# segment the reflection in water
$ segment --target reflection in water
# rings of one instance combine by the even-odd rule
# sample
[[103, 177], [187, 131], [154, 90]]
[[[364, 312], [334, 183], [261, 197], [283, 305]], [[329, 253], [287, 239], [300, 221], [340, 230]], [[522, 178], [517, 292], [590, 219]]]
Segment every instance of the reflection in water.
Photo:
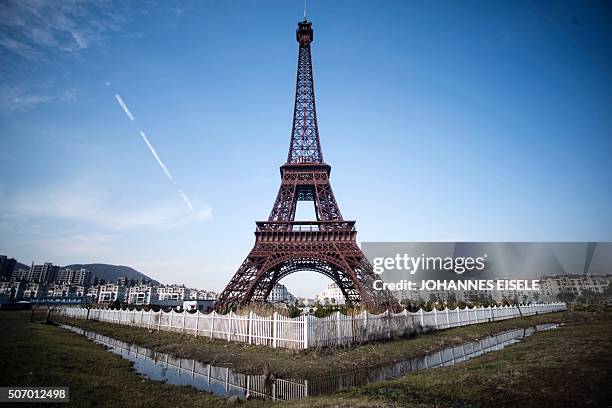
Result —
[[445, 349], [417, 358], [403, 361], [381, 367], [361, 369], [331, 376], [306, 379], [275, 379], [268, 375], [250, 375], [236, 372], [228, 367], [214, 366], [188, 359], [175, 358], [169, 355], [126, 343], [97, 333], [66, 325], [62, 327], [83, 335], [96, 343], [103, 345], [110, 351], [134, 363], [134, 369], [146, 378], [178, 385], [190, 385], [199, 390], [222, 396], [269, 398], [276, 400], [289, 400], [331, 393], [344, 389], [399, 377], [417, 371], [449, 366], [489, 352], [499, 350], [539, 331], [557, 328], [559, 324], [548, 324], [522, 329], [510, 330], [476, 341]]

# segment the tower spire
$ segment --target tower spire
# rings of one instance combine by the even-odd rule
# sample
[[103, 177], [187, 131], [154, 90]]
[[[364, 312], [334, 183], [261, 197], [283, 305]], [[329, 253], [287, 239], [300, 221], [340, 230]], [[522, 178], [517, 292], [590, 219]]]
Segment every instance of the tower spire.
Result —
[[306, 20], [298, 23], [298, 27], [296, 31], [296, 39], [299, 43], [296, 88], [291, 139], [287, 163], [324, 163], [321, 149], [317, 122], [311, 52], [311, 43], [313, 39], [312, 23]]

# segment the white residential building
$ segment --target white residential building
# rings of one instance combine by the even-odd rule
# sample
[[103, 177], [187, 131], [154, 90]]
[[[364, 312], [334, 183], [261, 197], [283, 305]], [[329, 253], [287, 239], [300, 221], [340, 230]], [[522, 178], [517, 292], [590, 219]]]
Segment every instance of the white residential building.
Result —
[[170, 301], [179, 301], [181, 302], [187, 298], [188, 289], [183, 285], [168, 285], [166, 286], [161, 286], [157, 288], [157, 301], [163, 302]]
[[105, 303], [109, 303], [113, 302], [117, 300], [121, 301], [125, 301], [126, 287], [122, 285], [111, 284], [100, 285], [98, 297], [98, 302]]
[[92, 286], [87, 289], [86, 294], [87, 297], [91, 298], [92, 302], [97, 302], [98, 298], [99, 298], [100, 286], [98, 285], [94, 286]]
[[186, 299], [193, 300], [216, 300], [217, 294], [216, 292], [198, 289], [193, 289], [193, 288], [187, 290], [187, 295]]
[[25, 269], [15, 269], [12, 274], [11, 279], [17, 281], [23, 281], [28, 280], [29, 274], [29, 270]]
[[194, 300], [198, 298], [198, 289], [190, 288], [188, 288], [186, 292], [186, 295], [185, 300]]
[[555, 300], [560, 293], [570, 293], [576, 296], [580, 296], [585, 291], [591, 291], [595, 293], [603, 293], [609, 286], [612, 282], [612, 275], [609, 274], [605, 275], [573, 275], [543, 276], [540, 282], [540, 291], [546, 301]]
[[131, 304], [142, 305], [154, 303], [158, 298], [157, 286], [147, 285], [138, 285], [129, 288], [128, 294], [128, 298], [127, 302]]
[[405, 300], [414, 301], [429, 301], [433, 298], [441, 302], [447, 301], [450, 294], [454, 293], [457, 301], [469, 302], [484, 298], [486, 299], [490, 298], [496, 302], [500, 302], [505, 299], [511, 302], [518, 301], [519, 303], [541, 301], [548, 302], [557, 301], [559, 293], [570, 293], [576, 296], [580, 296], [585, 291], [591, 291], [595, 293], [602, 293], [608, 288], [612, 281], [612, 275], [608, 274], [606, 275], [571, 275], [545, 276], [539, 279], [539, 290], [499, 290], [495, 289], [491, 290], [473, 291], [430, 291], [426, 290], [398, 291], [393, 293], [399, 301]]
[[218, 295], [218, 293], [213, 291], [201, 290], [199, 290], [198, 293], [198, 297], [199, 299], [212, 300], [216, 300]]
[[296, 299], [287, 289], [284, 285], [276, 283], [272, 289], [268, 297], [268, 301], [272, 303], [280, 303], [293, 304]]
[[68, 268], [60, 269], [57, 275], [56, 282], [62, 284], [71, 284], [76, 285], [85, 286], [89, 285], [90, 281], [91, 275], [90, 271], [84, 268], [79, 269], [75, 270]]
[[22, 299], [23, 293], [26, 287], [26, 283], [18, 281], [13, 282], [9, 281], [2, 281], [0, 284], [0, 294], [6, 295], [6, 298], [12, 301], [18, 301]]
[[319, 294], [315, 298], [319, 303], [324, 304], [333, 304], [340, 305], [345, 304], [345, 298], [342, 292], [339, 287], [335, 283], [331, 283]]
[[63, 268], [58, 271], [57, 276], [55, 282], [61, 284], [68, 284], [72, 282], [74, 274], [73, 270], [69, 268]]
[[23, 300], [31, 300], [44, 298], [47, 292], [47, 287], [45, 284], [37, 283], [28, 283], [25, 287], [23, 294]]
[[72, 298], [77, 296], [77, 291], [75, 285], [61, 284], [55, 284], [48, 287], [47, 294], [47, 298]]
[[[538, 291], [524, 290], [510, 290], [485, 289], [481, 290], [412, 290], [396, 291], [392, 293], [400, 302], [404, 301], [419, 302], [424, 301], [447, 302], [454, 297], [455, 302], [476, 302], [484, 300], [492, 300], [496, 302], [500, 302], [505, 299], [511, 302], [515, 300], [521, 303], [525, 301], [530, 302], [534, 301], [537, 296], [533, 295]], [[493, 281], [493, 287], [496, 289], [498, 278]]]
[[27, 278], [28, 281], [40, 283], [51, 283], [55, 281], [60, 267], [47, 262], [41, 265], [37, 265], [33, 263], [30, 268]]

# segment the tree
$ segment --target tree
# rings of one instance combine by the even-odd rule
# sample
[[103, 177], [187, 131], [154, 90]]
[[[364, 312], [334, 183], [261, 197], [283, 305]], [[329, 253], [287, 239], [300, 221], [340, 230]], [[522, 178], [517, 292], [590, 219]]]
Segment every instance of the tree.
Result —
[[45, 293], [43, 297], [43, 298], [37, 300], [36, 304], [32, 308], [30, 318], [30, 322], [34, 322], [34, 316], [36, 311], [38, 311], [43, 301], [47, 310], [48, 311], [46, 311], [44, 323], [48, 324], [50, 321], [51, 317], [51, 313], [57, 308], [57, 304], [56, 304], [52, 306], [49, 302], [49, 300], [46, 293]]
[[604, 299], [612, 299], [612, 283], [610, 283], [607, 288], [603, 291], [603, 295]]
[[288, 317], [293, 318], [299, 317], [301, 314], [301, 310], [295, 303], [293, 304], [288, 306], [287, 311]]
[[449, 305], [454, 304], [457, 302], [457, 298], [455, 293], [453, 292], [452, 292], [448, 295], [447, 302]]
[[316, 317], [321, 318], [329, 316], [334, 312], [334, 310], [331, 306], [327, 305], [323, 305], [316, 308], [315, 315]]
[[563, 291], [565, 292], [560, 292], [557, 296], [560, 302], [561, 301], [566, 303], [570, 303], [574, 301], [576, 297], [577, 296], [573, 293], [571, 292], [567, 292]]
[[602, 303], [605, 301], [605, 296], [602, 294], [589, 289], [584, 289], [586, 290], [582, 290], [580, 295], [576, 300], [581, 303], [589, 304], [593, 304]]

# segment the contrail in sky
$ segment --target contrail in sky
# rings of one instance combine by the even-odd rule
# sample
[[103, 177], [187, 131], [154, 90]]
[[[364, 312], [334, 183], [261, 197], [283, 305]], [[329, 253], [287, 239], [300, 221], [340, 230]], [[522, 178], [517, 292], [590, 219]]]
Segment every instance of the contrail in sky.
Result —
[[[141, 130], [139, 130], [140, 135], [154, 157], [162, 169], [166, 176], [178, 189], [179, 193], [189, 209], [193, 214], [197, 214], [193, 207], [191, 201], [181, 188], [177, 184], [174, 178], [168, 169], [162, 161], [153, 146], [150, 142], [145, 133]], [[119, 94], [115, 94], [115, 98], [122, 109], [131, 121], [135, 121], [135, 118], [129, 109], [127, 105]]]
[[183, 191], [183, 190], [179, 188], [179, 191], [184, 200], [191, 211], [192, 213], [196, 213], [195, 212], [192, 205], [190, 200], [187, 196]]
[[125, 103], [122, 98], [119, 94], [116, 94], [115, 97], [117, 101], [125, 113], [129, 118], [130, 120], [135, 121], [135, 119], [134, 117]]
[[141, 130], [139, 132], [147, 146], [168, 178], [170, 180], [174, 183], [174, 178], [165, 165], [161, 160], [158, 155], [155, 149], [151, 144], [148, 139], [145, 133]]

